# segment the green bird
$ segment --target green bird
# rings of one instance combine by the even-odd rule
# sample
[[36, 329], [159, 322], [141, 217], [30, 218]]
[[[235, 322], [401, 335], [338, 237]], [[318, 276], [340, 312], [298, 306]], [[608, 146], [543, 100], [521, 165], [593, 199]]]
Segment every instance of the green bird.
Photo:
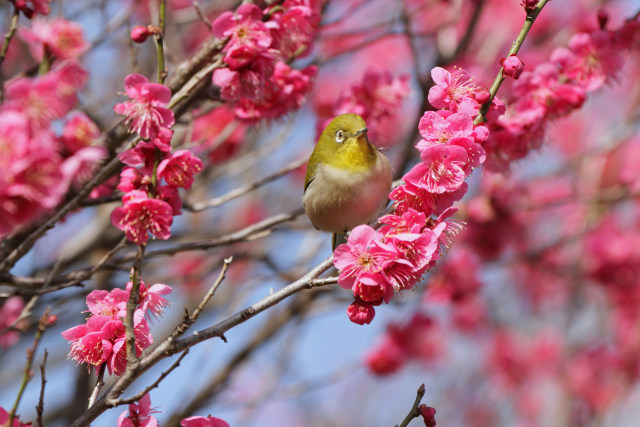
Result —
[[356, 114], [343, 114], [333, 119], [323, 131], [316, 146], [309, 159], [306, 171], [303, 204], [306, 214], [316, 229], [333, 233], [332, 244], [333, 249], [345, 241], [345, 233], [357, 226], [375, 220], [381, 210], [386, 204], [392, 181], [392, 169], [386, 156], [370, 143], [367, 136], [367, 129], [364, 119]]

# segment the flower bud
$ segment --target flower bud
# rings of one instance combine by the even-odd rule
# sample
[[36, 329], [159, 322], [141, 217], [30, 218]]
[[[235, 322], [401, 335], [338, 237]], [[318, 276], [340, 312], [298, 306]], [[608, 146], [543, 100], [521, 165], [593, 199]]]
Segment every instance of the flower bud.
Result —
[[132, 29], [131, 34], [131, 39], [136, 43], [143, 43], [147, 39], [150, 34], [148, 27], [142, 26], [137, 26]]
[[601, 8], [597, 12], [597, 18], [599, 26], [600, 29], [604, 30], [609, 19], [609, 14], [606, 10]]
[[418, 410], [423, 418], [425, 423], [425, 427], [435, 427], [436, 423], [435, 416], [436, 412], [435, 408], [426, 406], [424, 403], [418, 406]]
[[538, 2], [538, 0], [522, 0], [521, 4], [524, 8], [527, 13], [531, 12], [536, 6]]
[[523, 72], [524, 68], [524, 63], [514, 53], [508, 57], [500, 59], [500, 63], [503, 68], [503, 76], [511, 77], [517, 80]]
[[490, 100], [491, 96], [490, 92], [487, 90], [481, 90], [474, 94], [475, 99], [478, 103], [479, 104], [484, 104], [488, 102]]
[[375, 315], [375, 310], [372, 304], [356, 299], [353, 303], [348, 306], [347, 313], [350, 320], [354, 323], [362, 325], [371, 323]]

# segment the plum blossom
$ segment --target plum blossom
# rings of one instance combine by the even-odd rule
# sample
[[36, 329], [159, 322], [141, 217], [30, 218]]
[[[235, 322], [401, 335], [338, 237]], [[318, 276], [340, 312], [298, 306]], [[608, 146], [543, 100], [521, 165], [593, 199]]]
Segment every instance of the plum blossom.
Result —
[[195, 175], [203, 170], [203, 164], [201, 160], [193, 155], [189, 150], [178, 150], [160, 162], [157, 172], [159, 178], [163, 178], [169, 185], [176, 187], [181, 187], [187, 189], [191, 188]]
[[226, 54], [224, 59], [231, 69], [235, 70], [245, 65], [252, 60], [261, 52], [269, 48], [272, 42], [272, 38], [268, 28], [262, 21], [262, 10], [254, 4], [243, 4], [234, 12], [224, 12], [212, 23], [212, 31], [215, 36], [219, 38], [224, 38], [229, 37], [229, 40], [223, 49]]
[[53, 0], [10, 0], [13, 2], [16, 9], [22, 11], [25, 16], [29, 19], [32, 19], [35, 14], [38, 13], [42, 15], [48, 15], [50, 12], [50, 8], [49, 3]]
[[[3, 331], [12, 325], [20, 315], [25, 304], [21, 297], [17, 296], [13, 296], [6, 299], [0, 308], [0, 331]], [[9, 348], [18, 342], [20, 332], [17, 330], [8, 330], [1, 334], [0, 335], [0, 348]], [[18, 329], [21, 325], [18, 324], [14, 326]]]
[[125, 92], [131, 99], [123, 103], [119, 103], [114, 106], [114, 111], [118, 114], [126, 116], [125, 123], [129, 124], [129, 130], [138, 134], [144, 138], [152, 138], [157, 136], [160, 129], [173, 127], [174, 121], [173, 111], [165, 107], [171, 98], [171, 92], [166, 86], [155, 83], [149, 83], [146, 77], [139, 74], [131, 74], [125, 77]]
[[32, 423], [22, 423], [17, 415], [14, 417], [12, 422], [10, 426], [8, 426], [9, 417], [9, 413], [2, 407], [0, 407], [0, 425], [4, 426], [13, 427], [32, 427]]
[[75, 59], [87, 50], [89, 46], [83, 35], [83, 31], [80, 24], [60, 18], [51, 19], [37, 18], [31, 22], [31, 27], [22, 29], [20, 32], [21, 37], [28, 45], [32, 55], [37, 61], [41, 61], [46, 54], [50, 54], [59, 59]]
[[431, 193], [439, 194], [456, 190], [462, 185], [466, 176], [464, 169], [468, 159], [467, 153], [464, 148], [454, 145], [433, 145], [422, 151], [421, 156], [423, 161], [410, 170], [403, 178], [406, 182], [422, 188]]
[[170, 227], [173, 221], [173, 211], [171, 206], [165, 201], [153, 198], [149, 198], [145, 191], [133, 190], [123, 196], [123, 206], [115, 208], [111, 215], [111, 221], [114, 226], [124, 231], [128, 239], [137, 244], [145, 244], [148, 240], [148, 234], [149, 232], [156, 237], [167, 240], [170, 236]]
[[181, 427], [231, 427], [228, 423], [222, 419], [210, 416], [206, 417], [198, 416], [193, 416], [184, 419], [180, 422]]
[[507, 57], [500, 60], [500, 64], [503, 68], [503, 76], [511, 77], [516, 80], [518, 79], [524, 70], [524, 64], [516, 54], [512, 54]]
[[[71, 328], [61, 333], [63, 337], [72, 343], [69, 357], [74, 359], [78, 363], [85, 363], [96, 368], [105, 363], [110, 374], [119, 375], [126, 369], [126, 344], [124, 319], [126, 315], [127, 303], [130, 295], [131, 283], [129, 283], [126, 290], [115, 288], [110, 291], [102, 290], [94, 290], [87, 296], [86, 301], [90, 315], [85, 323]], [[136, 352], [139, 357], [143, 350], [153, 344], [153, 338], [149, 330], [149, 325], [145, 317], [161, 315], [163, 308], [169, 304], [161, 295], [165, 295], [171, 292], [171, 288], [163, 284], [155, 284], [149, 287], [141, 281], [139, 302], [134, 312], [134, 333], [136, 340]]]
[[151, 403], [150, 396], [147, 392], [141, 399], [134, 403], [130, 404], [128, 410], [121, 413], [117, 420], [117, 427], [158, 427], [158, 422], [151, 414], [157, 412], [151, 408]]
[[73, 111], [68, 117], [64, 125], [61, 137], [60, 139], [66, 150], [72, 154], [83, 148], [90, 146], [100, 135], [100, 131], [96, 124], [84, 113], [80, 111]]

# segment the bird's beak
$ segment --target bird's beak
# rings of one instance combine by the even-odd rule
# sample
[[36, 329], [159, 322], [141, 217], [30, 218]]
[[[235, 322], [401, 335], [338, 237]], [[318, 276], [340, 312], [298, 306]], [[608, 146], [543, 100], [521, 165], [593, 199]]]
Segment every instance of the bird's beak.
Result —
[[353, 136], [355, 138], [357, 138], [364, 134], [366, 135], [366, 134], [368, 130], [367, 128], [364, 128], [354, 133]]

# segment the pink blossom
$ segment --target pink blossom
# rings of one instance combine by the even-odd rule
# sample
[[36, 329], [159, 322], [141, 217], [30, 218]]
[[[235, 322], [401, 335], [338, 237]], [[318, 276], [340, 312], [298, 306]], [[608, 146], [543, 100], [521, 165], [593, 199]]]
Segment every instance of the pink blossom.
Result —
[[408, 182], [393, 189], [389, 196], [390, 199], [396, 201], [396, 214], [401, 214], [411, 209], [430, 215], [439, 215], [451, 206], [456, 201], [460, 200], [465, 194], [468, 188], [467, 184], [463, 182], [459, 188], [453, 191], [439, 194], [427, 191], [423, 186], [418, 186], [410, 182]]
[[27, 117], [23, 114], [10, 110], [0, 111], [0, 121], [4, 127], [0, 136], [0, 190], [0, 213], [3, 219], [0, 223], [0, 235], [5, 234], [43, 214], [58, 204], [66, 190], [67, 186], [61, 167], [62, 160], [55, 150], [56, 143], [49, 129], [34, 132]]
[[160, 162], [157, 171], [158, 178], [163, 179], [171, 186], [190, 189], [196, 174], [203, 170], [203, 164], [201, 160], [193, 155], [189, 150], [178, 150]]
[[[6, 299], [0, 308], [0, 331], [3, 331], [10, 326], [18, 319], [24, 307], [24, 303], [21, 297], [17, 296], [13, 296]], [[5, 349], [10, 347], [17, 343], [19, 339], [19, 331], [17, 330], [8, 330], [0, 335], [0, 347]], [[19, 329], [22, 325], [19, 323], [14, 326], [14, 328]]]
[[152, 181], [151, 176], [152, 170], [148, 167], [139, 168], [139, 169], [128, 167], [124, 167], [120, 175], [120, 181], [117, 187], [120, 190], [126, 193], [135, 190], [140, 190], [149, 191], [151, 187]]
[[126, 313], [126, 304], [129, 298], [129, 291], [125, 291], [121, 289], [115, 288], [109, 292], [105, 290], [95, 290], [88, 294], [86, 298], [86, 302], [90, 312], [93, 315], [111, 318], [113, 319], [124, 318]]
[[[164, 309], [170, 303], [160, 295], [166, 295], [172, 292], [172, 288], [170, 286], [163, 284], [155, 284], [149, 287], [141, 280], [139, 290], [138, 305], [145, 313], [149, 313], [155, 317], [160, 316]], [[132, 287], [132, 282], [128, 282], [126, 286], [127, 292], [130, 292]]]
[[421, 155], [423, 162], [416, 165], [403, 177], [404, 181], [418, 187], [423, 188], [429, 192], [440, 194], [446, 192], [450, 192], [460, 188], [466, 177], [464, 169], [468, 159], [467, 153], [464, 148], [454, 145], [432, 145], [423, 150]]
[[[368, 225], [361, 225], [356, 227], [350, 232], [347, 243], [342, 245], [338, 246], [334, 252], [334, 264], [340, 272], [338, 284], [345, 289], [351, 289], [357, 284], [357, 280], [360, 275], [364, 273], [378, 273], [398, 255], [393, 248], [382, 243], [382, 234], [377, 232]], [[371, 283], [372, 279], [370, 277], [366, 283]]]
[[51, 19], [37, 18], [31, 22], [31, 28], [25, 28], [21, 30], [20, 34], [22, 38], [27, 43], [32, 54], [37, 61], [42, 61], [43, 57], [45, 53], [50, 54], [59, 59], [72, 59], [76, 58], [86, 51], [89, 46], [83, 35], [82, 27], [78, 23], [60, 18]]
[[[9, 414], [4, 408], [0, 407], [0, 425], [9, 427], [8, 424], [9, 418]], [[18, 416], [17, 415], [13, 418], [13, 422], [12, 422], [10, 427], [32, 427], [32, 423], [23, 423], [20, 421]]]
[[378, 344], [376, 348], [368, 352], [365, 357], [365, 362], [370, 371], [375, 374], [381, 376], [392, 374], [398, 370], [406, 362], [407, 356], [406, 352], [398, 342], [391, 337], [385, 336], [380, 344]]
[[171, 98], [171, 92], [166, 86], [155, 83], [149, 83], [146, 77], [139, 74], [131, 74], [125, 77], [125, 89], [127, 94], [131, 99], [123, 103], [119, 103], [114, 106], [114, 111], [119, 114], [126, 116], [125, 123], [129, 124], [129, 129], [144, 138], [152, 138], [157, 136], [161, 128], [169, 128], [173, 126], [174, 120], [173, 111], [165, 107]]
[[36, 12], [42, 15], [48, 15], [50, 12], [50, 8], [49, 3], [53, 0], [10, 0], [14, 2], [16, 9], [21, 10], [28, 19], [32, 19]]
[[358, 274], [353, 283], [352, 288], [355, 297], [365, 302], [372, 303], [376, 303], [380, 301], [389, 302], [393, 296], [393, 288], [385, 276], [380, 272], [364, 271]]
[[[110, 374], [116, 375], [120, 375], [125, 371], [127, 363], [126, 344], [126, 338], [123, 332], [116, 337], [113, 337], [113, 343], [112, 352], [107, 363], [107, 367]], [[134, 313], [134, 333], [136, 340], [136, 355], [140, 357], [144, 349], [150, 346], [153, 342], [153, 338], [149, 330], [148, 321], [144, 318], [145, 314], [142, 309], [136, 309]]]
[[429, 102], [435, 107], [449, 109], [453, 110], [452, 105], [458, 106], [464, 103], [472, 101], [477, 104], [475, 100], [474, 94], [478, 89], [471, 79], [466, 70], [455, 68], [452, 73], [440, 67], [436, 67], [432, 69], [431, 74], [435, 85], [430, 88], [428, 96]]
[[148, 27], [144, 26], [135, 26], [131, 31], [130, 35], [132, 40], [136, 43], [142, 43], [146, 41], [146, 40], [151, 34]]
[[587, 91], [593, 91], [599, 89], [605, 83], [613, 80], [622, 68], [624, 61], [619, 52], [619, 47], [613, 33], [602, 30], [598, 30], [590, 33], [579, 33], [573, 36], [569, 43], [569, 49], [563, 48], [558, 48], [553, 52], [551, 57], [552, 61], [560, 64], [563, 74], [584, 86]]
[[375, 315], [375, 309], [372, 303], [365, 302], [357, 298], [347, 307], [347, 314], [351, 322], [361, 325], [370, 324], [373, 319]]
[[285, 62], [279, 61], [275, 65], [273, 74], [269, 80], [265, 82], [265, 86], [262, 97], [256, 100], [248, 99], [241, 99], [236, 103], [235, 112], [237, 117], [249, 122], [261, 119], [274, 119], [280, 117], [289, 112], [299, 109], [306, 99], [306, 95], [312, 87], [313, 80], [317, 72], [317, 68], [313, 65], [301, 70], [292, 69]]
[[23, 77], [15, 79], [7, 83], [5, 89], [5, 104], [6, 108], [15, 110], [20, 112], [28, 118], [29, 126], [36, 132], [48, 129], [52, 120], [62, 118], [74, 107], [77, 101], [76, 92], [87, 82], [87, 73], [75, 63], [67, 63], [62, 67], [51, 71], [41, 77], [33, 79]]
[[182, 215], [181, 207], [182, 209], [182, 199], [180, 196], [176, 187], [165, 185], [161, 185], [157, 187], [158, 197], [169, 204], [171, 208], [173, 216]]
[[80, 111], [75, 111], [68, 117], [64, 125], [61, 138], [61, 141], [67, 151], [72, 154], [83, 148], [90, 146], [100, 135], [100, 131], [96, 124], [84, 113]]
[[266, 24], [270, 30], [271, 35], [273, 40], [272, 47], [280, 52], [283, 58], [302, 57], [310, 50], [319, 21], [319, 14], [306, 5], [300, 4], [303, 2], [288, 1], [289, 5], [284, 6], [286, 11], [272, 14], [271, 19]]
[[114, 226], [124, 231], [128, 239], [137, 244], [145, 244], [148, 240], [148, 232], [159, 238], [167, 240], [170, 236], [170, 227], [173, 221], [172, 208], [167, 202], [157, 199], [149, 198], [145, 191], [134, 190], [123, 195], [123, 206], [115, 208], [111, 215], [111, 221]]
[[384, 271], [384, 275], [393, 285], [395, 289], [400, 290], [412, 288], [422, 275], [428, 268], [431, 262], [437, 260], [438, 240], [439, 233], [426, 229], [420, 233], [400, 233], [387, 236], [386, 241], [395, 248], [402, 256], [393, 263], [388, 265]]
[[206, 417], [198, 416], [194, 416], [183, 419], [180, 424], [183, 427], [231, 427], [228, 423], [222, 419], [210, 416]]
[[222, 51], [226, 53], [224, 60], [232, 70], [236, 70], [245, 65], [257, 57], [257, 55], [269, 48], [272, 42], [272, 38], [266, 25], [262, 21], [262, 10], [254, 4], [243, 4], [234, 12], [223, 12], [212, 24], [212, 31], [215, 36], [219, 38], [223, 38], [230, 37]]
[[272, 76], [275, 64], [275, 57], [273, 53], [266, 51], [260, 53], [251, 61], [245, 66], [236, 70], [228, 68], [219, 68], [214, 71], [212, 78], [213, 84], [220, 87], [220, 93], [222, 98], [227, 101], [236, 101], [240, 99], [246, 99], [256, 101], [264, 99], [267, 95], [267, 81]]
[[[74, 327], [62, 332], [62, 337], [72, 342], [69, 356], [79, 363], [86, 363], [90, 365], [98, 366], [107, 361], [111, 355], [113, 345], [110, 339], [113, 338], [114, 322], [107, 317], [97, 316], [93, 316], [88, 319], [86, 324], [81, 325]], [[122, 330], [124, 330], [124, 325], [122, 325]]]
[[151, 414], [157, 412], [151, 408], [151, 403], [150, 396], [147, 392], [138, 402], [129, 405], [128, 411], [122, 412], [117, 421], [117, 427], [157, 427], [158, 425], [157, 420]]
[[69, 157], [65, 159], [61, 166], [62, 172], [70, 186], [77, 186], [89, 180], [93, 175], [93, 173], [103, 159], [104, 160], [108, 155], [107, 150], [102, 147], [95, 146], [93, 147], [86, 147], [79, 150]]
[[516, 80], [518, 79], [524, 70], [524, 64], [516, 54], [512, 54], [505, 58], [500, 59], [500, 64], [503, 68], [503, 76], [511, 77]]
[[452, 138], [470, 138], [473, 142], [474, 133], [473, 118], [468, 114], [461, 112], [444, 116], [440, 112], [426, 111], [419, 122], [418, 129], [423, 138], [416, 146], [418, 149], [422, 150], [431, 145], [449, 143]]

